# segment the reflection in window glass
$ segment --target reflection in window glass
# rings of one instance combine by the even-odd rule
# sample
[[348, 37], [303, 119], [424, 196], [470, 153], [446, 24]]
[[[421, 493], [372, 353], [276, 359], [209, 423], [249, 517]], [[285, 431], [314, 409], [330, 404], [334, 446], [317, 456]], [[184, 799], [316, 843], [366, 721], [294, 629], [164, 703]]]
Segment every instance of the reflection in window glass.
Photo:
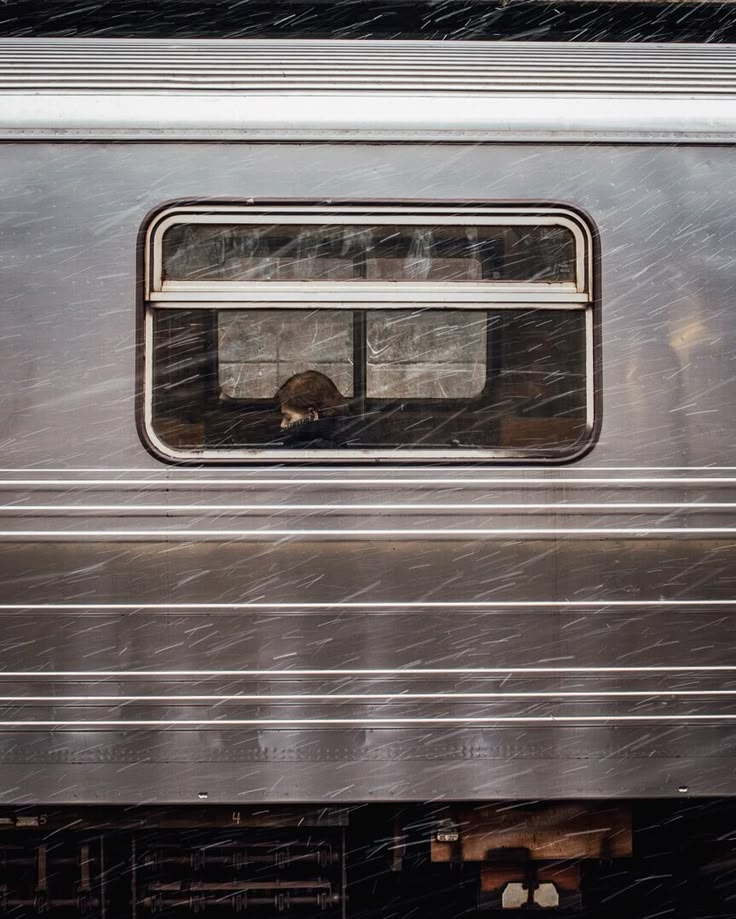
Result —
[[487, 318], [485, 311], [461, 310], [375, 310], [367, 313], [367, 361], [366, 396], [381, 398], [427, 398], [436, 399], [477, 397], [481, 392], [486, 382]]
[[515, 281], [570, 282], [575, 280], [575, 244], [572, 232], [565, 227], [552, 225], [502, 226], [449, 225], [225, 224], [174, 224], [163, 236], [163, 279], [170, 281], [409, 281], [460, 282]]
[[351, 312], [338, 310], [275, 310], [221, 310], [217, 312], [219, 383], [223, 396], [239, 399], [270, 399], [282, 382], [295, 373], [310, 369], [319, 371], [331, 378], [345, 396], [353, 396], [353, 317]]
[[152, 420], [155, 436], [170, 448], [187, 450], [277, 448], [280, 418], [273, 398], [277, 389], [293, 372], [316, 368], [330, 377], [346, 398], [349, 420], [337, 449], [423, 447], [437, 449], [481, 449], [565, 451], [586, 438], [586, 320], [584, 311], [548, 309], [359, 309], [351, 310], [265, 309], [243, 308], [221, 310], [201, 308], [157, 310], [153, 316]]

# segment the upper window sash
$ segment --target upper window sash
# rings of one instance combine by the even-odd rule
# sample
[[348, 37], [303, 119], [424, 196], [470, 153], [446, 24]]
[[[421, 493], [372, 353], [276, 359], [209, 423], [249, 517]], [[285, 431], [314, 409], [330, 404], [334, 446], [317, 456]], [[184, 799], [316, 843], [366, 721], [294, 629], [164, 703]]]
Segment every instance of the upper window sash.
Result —
[[[168, 301], [186, 302], [225, 301], [312, 301], [381, 302], [385, 300], [439, 302], [512, 302], [516, 300], [589, 303], [592, 298], [591, 240], [587, 226], [572, 213], [561, 209], [496, 208], [492, 209], [406, 208], [378, 208], [364, 211], [354, 208], [273, 208], [245, 215], [242, 208], [223, 208], [181, 207], [161, 214], [148, 229], [145, 250], [147, 299], [163, 306]], [[328, 281], [322, 280], [163, 280], [163, 237], [175, 225], [218, 225], [269, 226], [285, 224], [335, 226], [426, 226], [428, 230], [442, 226], [476, 227], [489, 226], [517, 227], [532, 226], [565, 227], [574, 239], [574, 281], [486, 279], [481, 282], [449, 280], [418, 280], [401, 278], [389, 281], [361, 280]]]

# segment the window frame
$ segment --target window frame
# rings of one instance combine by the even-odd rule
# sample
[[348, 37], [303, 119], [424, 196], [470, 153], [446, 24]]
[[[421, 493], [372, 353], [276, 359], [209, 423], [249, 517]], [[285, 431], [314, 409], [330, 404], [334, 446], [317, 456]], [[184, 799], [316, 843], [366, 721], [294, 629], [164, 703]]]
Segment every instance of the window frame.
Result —
[[[448, 463], [509, 463], [559, 464], [579, 459], [594, 446], [600, 426], [598, 374], [597, 233], [590, 219], [568, 204], [443, 205], [414, 203], [398, 204], [300, 204], [190, 203], [165, 206], [142, 225], [141, 374], [139, 429], [145, 445], [155, 456], [169, 462], [190, 464], [297, 463], [402, 463], [418, 461]], [[191, 309], [347, 309], [407, 309], [409, 305], [415, 309], [510, 310], [570, 310], [584, 312], [586, 412], [584, 434], [572, 445], [559, 448], [490, 448], [454, 449], [404, 447], [319, 450], [257, 447], [176, 449], [161, 441], [153, 427], [153, 317], [156, 310]], [[163, 280], [162, 238], [171, 225], [192, 223], [241, 225], [268, 224], [426, 225], [495, 226], [564, 226], [572, 232], [575, 246], [575, 281], [439, 281], [417, 280], [383, 281], [167, 281]]]

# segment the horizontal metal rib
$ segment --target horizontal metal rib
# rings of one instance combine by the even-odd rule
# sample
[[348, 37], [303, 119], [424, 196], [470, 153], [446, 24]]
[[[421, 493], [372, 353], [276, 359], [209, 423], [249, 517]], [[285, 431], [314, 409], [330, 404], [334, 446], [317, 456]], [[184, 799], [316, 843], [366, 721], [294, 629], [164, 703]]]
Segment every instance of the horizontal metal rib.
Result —
[[89, 541], [218, 542], [258, 540], [357, 540], [370, 539], [425, 540], [494, 539], [536, 540], [684, 538], [689, 539], [732, 539], [736, 534], [736, 476], [665, 476], [585, 475], [557, 472], [553, 475], [414, 476], [392, 472], [391, 477], [301, 477], [299, 473], [276, 477], [259, 473], [247, 477], [208, 472], [203, 475], [104, 478], [2, 478], [0, 484], [0, 542]]
[[540, 92], [678, 94], [731, 94], [736, 92], [736, 49], [727, 45], [679, 45], [470, 42], [207, 40], [0, 39], [0, 92], [190, 92], [312, 92], [321, 90], [366, 92], [495, 93]]
[[144, 694], [140, 695], [62, 695], [0, 695], [0, 704], [22, 704], [49, 703], [55, 705], [81, 703], [87, 706], [113, 702], [118, 706], [163, 703], [178, 705], [184, 703], [199, 703], [236, 704], [255, 701], [260, 704], [316, 702], [330, 704], [348, 702], [465, 701], [493, 701], [523, 699], [546, 700], [637, 699], [642, 700], [691, 698], [728, 698], [736, 696], [736, 689], [699, 689], [695, 690], [615, 690], [464, 692], [322, 693], [297, 692], [288, 694], [271, 692], [258, 694], [238, 693], [208, 695], [175, 693], [167, 695]]
[[366, 601], [357, 602], [349, 601], [319, 602], [301, 601], [279, 602], [271, 601], [217, 602], [116, 603], [76, 602], [42, 603], [0, 603], [0, 612], [51, 612], [57, 614], [84, 612], [158, 612], [176, 614], [191, 612], [199, 613], [226, 612], [271, 612], [280, 614], [291, 611], [358, 612], [364, 615], [383, 612], [394, 613], [440, 611], [477, 611], [481, 612], [508, 611], [518, 612], [528, 610], [536, 614], [547, 611], [572, 610], [583, 610], [605, 614], [611, 610], [686, 609], [718, 610], [732, 607], [736, 612], [736, 599], [647, 599], [625, 600], [604, 597], [590, 600], [540, 600], [435, 601], [423, 600], [409, 601], [395, 600], [382, 602]]
[[346, 476], [331, 469], [322, 474], [305, 473], [297, 470], [286, 470], [281, 474], [254, 472], [249, 475], [209, 469], [201, 475], [187, 471], [171, 474], [153, 474], [149, 476], [89, 477], [16, 477], [0, 478], [0, 490], [17, 489], [62, 489], [66, 491], [78, 489], [139, 489], [144, 490], [219, 489], [272, 486], [321, 486], [331, 489], [343, 486], [366, 488], [424, 487], [435, 491], [440, 488], [484, 486], [553, 489], [571, 486], [597, 488], [608, 486], [636, 488], [642, 486], [671, 486], [684, 489], [689, 486], [736, 487], [736, 476], [692, 474], [688, 475], [612, 475], [603, 470], [596, 474], [555, 470], [549, 474], [540, 474], [537, 470], [515, 474], [497, 473], [477, 474], [464, 471], [439, 474], [433, 470], [423, 475], [391, 468], [383, 475], [360, 472]]
[[118, 542], [122, 541], [161, 542], [175, 541], [196, 542], [225, 542], [257, 540], [357, 540], [380, 539], [412, 540], [503, 539], [541, 539], [558, 540], [582, 538], [644, 539], [657, 537], [711, 539], [736, 538], [736, 527], [671, 527], [654, 525], [647, 526], [613, 527], [546, 527], [530, 528], [510, 527], [396, 528], [362, 528], [358, 527], [328, 528], [274, 528], [266, 526], [258, 529], [193, 529], [184, 530], [172, 528], [140, 529], [129, 528], [91, 529], [32, 529], [0, 530], [0, 542], [95, 541]]
[[0, 673], [0, 727], [25, 729], [42, 728], [105, 729], [204, 727], [214, 729], [258, 728], [379, 727], [527, 724], [708, 723], [728, 723], [736, 719], [735, 666], [669, 666], [460, 668], [243, 670], [91, 671], [21, 671]]
[[214, 677], [259, 677], [268, 678], [283, 677], [291, 679], [305, 677], [331, 678], [336, 677], [384, 677], [487, 676], [502, 676], [538, 674], [566, 675], [643, 674], [736, 674], [736, 665], [682, 665], [600, 666], [521, 666], [497, 667], [449, 667], [353, 668], [234, 669], [104, 670], [72, 670], [0, 671], [0, 680], [17, 679], [70, 679], [131, 678], [140, 679], [161, 677], [175, 679], [183, 678], [196, 679]]
[[211, 503], [189, 504], [109, 504], [63, 503], [48, 505], [23, 504], [0, 506], [0, 516], [15, 517], [125, 516], [251, 516], [255, 514], [271, 516], [296, 515], [317, 513], [332, 516], [372, 514], [387, 515], [491, 513], [495, 515], [527, 515], [541, 512], [569, 514], [575, 512], [615, 514], [654, 512], [670, 513], [674, 511], [685, 513], [708, 511], [722, 513], [733, 513], [736, 509], [736, 502], [592, 502], [552, 501], [544, 503], [469, 503], [447, 501], [443, 503], [376, 503], [308, 504], [292, 503], [270, 504], [229, 504]]
[[592, 715], [488, 716], [414, 717], [364, 717], [344, 718], [336, 717], [314, 718], [174, 719], [98, 719], [0, 720], [0, 729], [29, 728], [89, 729], [111, 727], [118, 729], [135, 728], [180, 728], [195, 727], [225, 728], [240, 727], [261, 728], [268, 727], [292, 729], [302, 727], [395, 727], [418, 725], [433, 726], [515, 724], [604, 724], [648, 722], [652, 723], [735, 722], [736, 713], [716, 714], [675, 714], [616, 715], [609, 712]]

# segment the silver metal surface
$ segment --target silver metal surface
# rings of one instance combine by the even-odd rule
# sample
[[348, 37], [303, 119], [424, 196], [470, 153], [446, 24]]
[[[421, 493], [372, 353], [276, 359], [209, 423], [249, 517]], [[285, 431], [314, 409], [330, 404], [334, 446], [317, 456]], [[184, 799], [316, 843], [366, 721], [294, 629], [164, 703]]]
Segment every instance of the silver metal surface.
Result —
[[265, 40], [29, 39], [0, 39], [0, 137], [129, 139], [172, 138], [319, 140], [492, 140], [614, 141], [627, 140], [732, 141], [736, 135], [736, 50], [730, 45], [486, 42]]
[[[609, 797], [735, 794], [736, 572], [736, 384], [734, 156], [721, 146], [381, 145], [351, 144], [4, 144], [1, 154], [0, 256], [4, 267], [0, 376], [0, 572], [0, 794], [6, 802], [194, 802], [206, 791], [209, 802], [327, 801]], [[188, 468], [164, 465], [147, 453], [136, 431], [139, 235], [155, 208], [181, 200], [248, 200], [295, 200], [559, 202], [587, 211], [601, 235], [601, 437], [590, 455], [569, 466], [281, 466]]]

